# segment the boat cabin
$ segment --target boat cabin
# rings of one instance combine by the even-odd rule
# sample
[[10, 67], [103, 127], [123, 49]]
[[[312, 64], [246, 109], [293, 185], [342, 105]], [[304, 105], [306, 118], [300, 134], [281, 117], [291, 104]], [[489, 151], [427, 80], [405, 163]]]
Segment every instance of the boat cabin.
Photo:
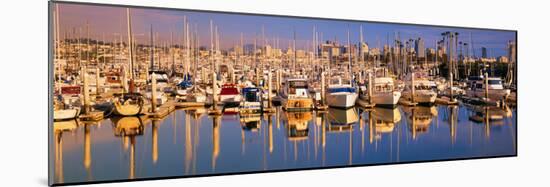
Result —
[[286, 84], [287, 94], [288, 96], [293, 97], [308, 97], [308, 84], [306, 79], [288, 79]]
[[[484, 89], [485, 80], [483, 76], [472, 76], [468, 78], [468, 85], [467, 85], [471, 90], [475, 90]], [[497, 77], [489, 77], [488, 79], [488, 83], [489, 89], [495, 90], [504, 89], [502, 82], [502, 79]]]
[[242, 93], [244, 97], [244, 101], [247, 102], [261, 102], [261, 93], [259, 88], [253, 87], [242, 88]]

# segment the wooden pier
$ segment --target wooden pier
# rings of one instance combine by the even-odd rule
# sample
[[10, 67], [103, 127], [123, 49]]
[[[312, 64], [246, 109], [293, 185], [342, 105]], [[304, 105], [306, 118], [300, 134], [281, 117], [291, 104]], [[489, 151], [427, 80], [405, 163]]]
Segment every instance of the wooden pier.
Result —
[[356, 105], [357, 105], [363, 108], [372, 108], [376, 105], [374, 104], [369, 102], [358, 98], [356, 101]]
[[461, 99], [463, 100], [463, 102], [476, 105], [497, 106], [501, 106], [502, 102], [484, 98], [472, 97], [463, 96]]
[[438, 97], [435, 99], [435, 103], [437, 104], [448, 105], [457, 105], [459, 104], [457, 100], [456, 99], [452, 100], [448, 97]]
[[263, 113], [266, 113], [271, 114], [276, 112], [276, 108], [272, 107], [264, 107], [263, 109]]
[[324, 105], [320, 104], [321, 105], [315, 105], [315, 110], [320, 111], [324, 111], [328, 110], [329, 106], [328, 108], [328, 105]]
[[160, 106], [153, 112], [146, 113], [146, 117], [147, 116], [151, 118], [162, 118], [168, 115], [173, 111], [175, 110], [175, 102], [173, 101], [169, 101], [164, 104]]
[[399, 99], [398, 103], [405, 106], [413, 107], [417, 105], [418, 105], [418, 103], [410, 101], [411, 100], [407, 100], [402, 98], [400, 99]]
[[89, 112], [85, 113], [87, 114], [82, 114], [79, 116], [79, 120], [84, 121], [99, 121], [103, 119], [104, 117], [103, 112], [101, 111], [93, 111]]
[[175, 102], [174, 104], [177, 108], [181, 108], [196, 107], [202, 107], [206, 106], [206, 104], [202, 102]]

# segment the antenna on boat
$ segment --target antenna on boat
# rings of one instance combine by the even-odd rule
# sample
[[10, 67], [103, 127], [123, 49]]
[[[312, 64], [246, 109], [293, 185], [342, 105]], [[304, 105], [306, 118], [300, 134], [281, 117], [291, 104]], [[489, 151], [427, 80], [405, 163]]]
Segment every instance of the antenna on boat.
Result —
[[[154, 69], [154, 49], [153, 32], [153, 28], [151, 23], [150, 28], [150, 68], [152, 72]], [[148, 71], [147, 73], [149, 73]]]
[[294, 27], [293, 28], [293, 73], [297, 72], [296, 71], [297, 56], [296, 51], [296, 31]]

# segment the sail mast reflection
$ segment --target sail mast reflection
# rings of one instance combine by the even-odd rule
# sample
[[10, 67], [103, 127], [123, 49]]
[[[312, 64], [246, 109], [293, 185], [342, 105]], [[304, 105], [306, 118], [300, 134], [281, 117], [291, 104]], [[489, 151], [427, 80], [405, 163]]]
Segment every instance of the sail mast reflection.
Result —
[[63, 133], [66, 132], [73, 132], [76, 130], [78, 123], [76, 120], [70, 120], [68, 121], [64, 121], [54, 122], [53, 125], [54, 136], [55, 146], [55, 166], [54, 171], [55, 169], [56, 182], [59, 183], [63, 183], [64, 181], [64, 177], [63, 156]]

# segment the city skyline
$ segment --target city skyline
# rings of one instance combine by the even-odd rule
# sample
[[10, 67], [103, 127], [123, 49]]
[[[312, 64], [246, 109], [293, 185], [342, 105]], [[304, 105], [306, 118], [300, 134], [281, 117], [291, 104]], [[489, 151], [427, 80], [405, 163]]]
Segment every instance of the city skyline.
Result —
[[[473, 55], [480, 57], [483, 46], [487, 49], [491, 57], [507, 56], [507, 42], [516, 40], [516, 33], [511, 31], [416, 25], [392, 23], [383, 23], [363, 21], [353, 21], [307, 18], [296, 18], [275, 16], [243, 15], [231, 13], [221, 13], [179, 10], [170, 10], [150, 8], [130, 8], [132, 23], [132, 29], [138, 44], [149, 44], [149, 34], [151, 26], [159, 38], [155, 41], [169, 42], [172, 32], [174, 45], [182, 44], [183, 26], [184, 15], [189, 21], [193, 32], [196, 28], [199, 34], [199, 41], [201, 46], [210, 47], [210, 19], [218, 28], [220, 39], [220, 48], [224, 50], [231, 49], [236, 45], [240, 44], [241, 32], [244, 38], [244, 44], [252, 44], [256, 36], [258, 45], [262, 45], [262, 28], [266, 40], [272, 47], [278, 39], [280, 49], [285, 49], [292, 44], [294, 30], [296, 34], [296, 44], [298, 49], [307, 49], [313, 38], [313, 27], [318, 33], [319, 44], [329, 40], [338, 42], [342, 44], [347, 44], [347, 32], [349, 28], [351, 45], [359, 44], [360, 28], [362, 26], [364, 41], [372, 48], [381, 48], [387, 44], [393, 46], [395, 37], [399, 36], [402, 41], [420, 38], [424, 39], [424, 48], [434, 48], [435, 42], [442, 39], [441, 33], [448, 31], [460, 33], [459, 40], [470, 44], [470, 34], [474, 47]], [[68, 4], [60, 4], [59, 8], [60, 16], [60, 37], [66, 35], [78, 35], [79, 29], [82, 37], [86, 37], [86, 24], [90, 29], [90, 38], [109, 41], [113, 41], [122, 37], [122, 42], [127, 42], [126, 8], [120, 7]]]

